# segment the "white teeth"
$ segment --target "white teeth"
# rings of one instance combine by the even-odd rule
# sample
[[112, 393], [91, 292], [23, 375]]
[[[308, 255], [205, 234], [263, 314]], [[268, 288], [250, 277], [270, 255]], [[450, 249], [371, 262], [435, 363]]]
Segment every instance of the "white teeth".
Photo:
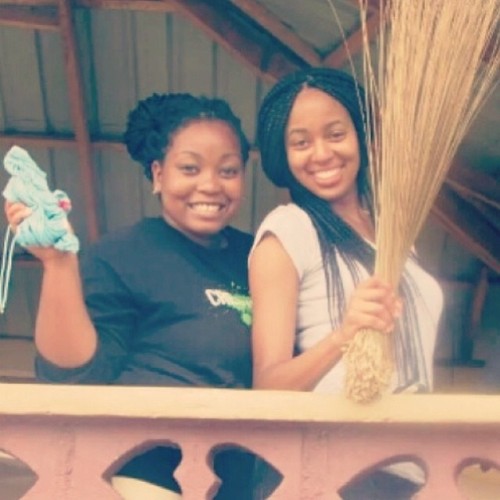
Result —
[[332, 178], [338, 175], [339, 170], [337, 169], [333, 169], [331, 170], [319, 171], [314, 173], [313, 176], [320, 180], [327, 180]]
[[217, 204], [200, 203], [196, 203], [191, 205], [191, 208], [200, 213], [209, 214], [213, 214], [217, 212], [221, 209], [221, 205]]

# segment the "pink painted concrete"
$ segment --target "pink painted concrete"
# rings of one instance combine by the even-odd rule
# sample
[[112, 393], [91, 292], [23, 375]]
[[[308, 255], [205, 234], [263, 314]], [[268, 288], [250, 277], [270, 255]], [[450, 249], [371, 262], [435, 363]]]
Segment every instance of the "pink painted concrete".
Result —
[[[176, 473], [185, 500], [200, 500], [211, 497], [218, 484], [208, 459], [213, 448], [222, 444], [233, 444], [254, 451], [281, 471], [286, 478], [273, 495], [272, 500], [332, 500], [341, 486], [358, 474], [376, 465], [401, 458], [409, 458], [421, 463], [428, 472], [427, 484], [418, 500], [461, 499], [455, 477], [461, 465], [469, 459], [481, 459], [500, 466], [500, 419], [491, 414], [499, 403], [497, 399], [481, 399], [481, 408], [490, 412], [490, 417], [461, 420], [451, 413], [448, 420], [441, 412], [434, 422], [428, 417], [405, 417], [389, 406], [383, 412], [376, 406], [367, 410], [349, 406], [355, 416], [345, 413], [339, 405], [339, 415], [329, 411], [308, 414], [301, 406], [301, 396], [288, 395], [291, 415], [276, 408], [280, 395], [270, 392], [264, 396], [251, 393], [233, 403], [241, 406], [238, 418], [221, 406], [218, 410], [210, 405], [210, 398], [197, 409], [186, 409], [185, 418], [179, 418], [179, 407], [172, 416], [168, 410], [155, 411], [154, 401], [144, 398], [145, 415], [136, 409], [127, 417], [127, 409], [92, 408], [92, 401], [82, 409], [61, 409], [58, 401], [54, 412], [48, 407], [32, 406], [0, 406], [0, 448], [27, 464], [38, 476], [38, 481], [23, 498], [27, 500], [57, 500], [118, 499], [117, 495], [106, 480], [133, 453], [156, 444], [174, 443], [182, 449], [183, 459]], [[177, 393], [165, 389], [155, 394], [173, 401]], [[463, 397], [463, 404], [474, 407], [475, 396]], [[439, 402], [439, 396], [426, 396], [422, 403]], [[320, 404], [332, 404], [332, 400], [318, 398], [310, 401]], [[51, 394], [65, 398], [67, 393], [56, 390]], [[223, 404], [231, 404], [231, 394], [229, 390]], [[203, 389], [192, 395], [204, 398]], [[215, 398], [212, 404], [217, 407], [221, 403]], [[394, 397], [396, 402], [412, 401]]]

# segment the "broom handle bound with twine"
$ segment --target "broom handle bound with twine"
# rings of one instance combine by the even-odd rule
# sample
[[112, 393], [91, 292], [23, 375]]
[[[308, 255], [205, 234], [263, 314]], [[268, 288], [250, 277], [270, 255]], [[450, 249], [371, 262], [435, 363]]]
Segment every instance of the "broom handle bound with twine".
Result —
[[[378, 117], [373, 134], [367, 129], [369, 150], [374, 151], [370, 160], [375, 201], [377, 233], [376, 238], [377, 249], [375, 273], [396, 288], [411, 248], [426, 220], [460, 143], [482, 104], [493, 88], [500, 64], [499, 39], [497, 29], [500, 18], [499, 0], [469, 0], [463, 3], [452, 0], [390, 0], [388, 14], [388, 33], [381, 30], [379, 44], [379, 67], [377, 76], [370, 58], [368, 36], [364, 36], [365, 84], [370, 101], [367, 106], [370, 114]], [[388, 385], [393, 368], [390, 336], [375, 331], [363, 330], [356, 335], [346, 351], [346, 395], [354, 401], [367, 402], [379, 397]], [[366, 35], [367, 0], [360, 0], [363, 29]], [[490, 57], [485, 61], [486, 47], [492, 48]]]

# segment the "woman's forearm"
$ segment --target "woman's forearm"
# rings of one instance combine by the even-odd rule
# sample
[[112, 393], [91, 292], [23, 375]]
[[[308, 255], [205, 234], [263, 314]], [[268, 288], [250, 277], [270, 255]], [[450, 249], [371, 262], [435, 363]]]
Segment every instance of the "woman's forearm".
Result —
[[287, 390], [308, 391], [312, 390], [328, 371], [332, 369], [341, 358], [343, 354], [343, 350], [345, 343], [337, 332], [333, 332], [313, 347], [290, 359], [261, 369], [256, 365], [254, 373], [254, 387], [257, 389], [266, 389]]
[[97, 335], [86, 308], [83, 295], [77, 255], [67, 253], [55, 259], [51, 259], [43, 263], [44, 269], [43, 273], [41, 291], [35, 329], [35, 342], [38, 350], [42, 356], [52, 363], [63, 368], [72, 368], [81, 366], [91, 360], [96, 350], [97, 342]]

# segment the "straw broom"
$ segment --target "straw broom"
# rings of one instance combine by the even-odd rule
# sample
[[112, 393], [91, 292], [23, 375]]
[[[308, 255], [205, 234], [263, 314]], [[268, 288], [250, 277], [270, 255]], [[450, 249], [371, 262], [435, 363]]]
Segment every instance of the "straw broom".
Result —
[[[500, 65], [499, 36], [500, 0], [391, 0], [386, 11], [387, 31], [381, 30], [378, 53], [378, 70], [374, 69], [369, 53], [369, 42], [366, 34], [367, 0], [359, 0], [364, 33], [364, 72], [373, 132], [367, 128], [375, 206], [377, 252], [374, 272], [394, 286], [398, 286], [406, 260], [439, 192], [459, 145], [481, 106], [495, 85]], [[345, 387], [347, 397], [358, 402], [368, 402], [378, 397], [388, 385], [393, 369], [390, 336], [376, 331], [364, 330], [357, 334], [349, 346], [345, 356], [347, 369]], [[488, 46], [493, 46], [492, 54], [486, 63], [484, 55]]]

